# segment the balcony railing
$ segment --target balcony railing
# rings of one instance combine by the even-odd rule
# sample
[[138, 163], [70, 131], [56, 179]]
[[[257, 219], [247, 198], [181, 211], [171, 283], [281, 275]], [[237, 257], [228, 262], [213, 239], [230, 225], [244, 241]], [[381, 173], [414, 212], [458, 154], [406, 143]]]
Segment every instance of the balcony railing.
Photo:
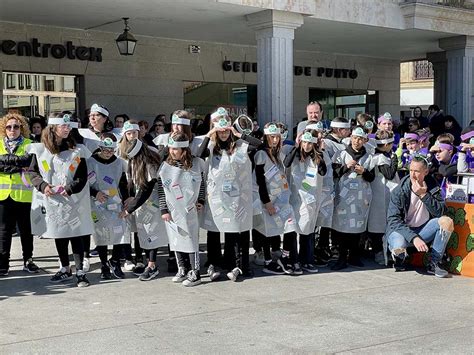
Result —
[[422, 61], [417, 61], [413, 62], [413, 80], [426, 80], [433, 79], [434, 77], [434, 72], [432, 63], [426, 60], [420, 60]]

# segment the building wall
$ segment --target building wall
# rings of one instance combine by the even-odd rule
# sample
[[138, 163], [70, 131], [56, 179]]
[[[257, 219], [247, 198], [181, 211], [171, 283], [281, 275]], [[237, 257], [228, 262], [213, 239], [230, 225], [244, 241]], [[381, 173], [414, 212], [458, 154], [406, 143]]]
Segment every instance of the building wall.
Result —
[[[76, 60], [28, 57], [22, 57], [0, 53], [0, 70], [7, 71], [83, 75], [85, 80], [85, 93], [86, 107], [95, 102], [103, 104], [109, 108], [112, 115], [126, 113], [133, 117], [151, 120], [157, 113], [169, 113], [176, 109], [183, 107], [183, 81], [197, 81], [250, 84], [257, 84], [256, 73], [226, 72], [222, 69], [222, 61], [256, 62], [256, 47], [204, 42], [193, 42], [150, 37], [139, 37], [135, 55], [127, 57], [119, 55], [115, 42], [116, 34], [94, 31], [86, 31], [0, 22], [0, 40], [30, 41], [34, 37], [43, 43], [62, 44], [70, 40], [75, 45], [103, 48], [101, 63]], [[400, 74], [398, 61], [304, 51], [295, 52], [294, 64], [302, 66], [356, 69], [359, 74], [357, 80], [317, 77], [313, 70], [313, 76], [294, 76], [294, 116], [298, 119], [304, 116], [310, 88], [379, 90], [379, 104], [380, 112], [390, 111], [394, 113], [399, 111], [400, 93]], [[201, 54], [190, 54], [188, 48], [189, 44], [198, 44], [201, 48]]]

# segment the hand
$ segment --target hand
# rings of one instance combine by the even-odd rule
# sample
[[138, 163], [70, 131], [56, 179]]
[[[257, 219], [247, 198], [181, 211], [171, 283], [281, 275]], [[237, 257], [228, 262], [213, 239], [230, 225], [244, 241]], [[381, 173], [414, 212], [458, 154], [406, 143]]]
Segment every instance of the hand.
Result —
[[274, 215], [276, 212], [276, 210], [273, 205], [272, 202], [269, 202], [265, 204], [265, 207], [270, 216]]
[[413, 243], [417, 250], [417, 251], [422, 252], [427, 252], [429, 249], [427, 245], [421, 238], [417, 236], [413, 239]]
[[473, 149], [473, 145], [466, 143], [461, 143], [461, 151], [465, 152], [467, 151], [471, 151]]
[[96, 199], [101, 203], [105, 203], [107, 201], [108, 197], [109, 196], [101, 191], [99, 191], [96, 196]]
[[356, 166], [355, 164], [354, 170], [357, 174], [362, 175], [365, 170], [361, 165], [357, 164]]
[[164, 214], [160, 217], [166, 222], [168, 222], [172, 221], [171, 215], [168, 213]]
[[49, 197], [55, 194], [55, 193], [52, 188], [53, 187], [49, 185], [48, 184], [44, 190], [44, 192], [45, 196]]
[[63, 196], [68, 197], [69, 195], [66, 190], [67, 189], [62, 188], [59, 193], [59, 194]]
[[426, 195], [427, 191], [427, 186], [425, 182], [423, 180], [423, 183], [421, 184], [416, 180], [412, 180], [412, 190], [419, 198], [423, 198]]
[[354, 160], [350, 161], [348, 164], [347, 162], [347, 167], [350, 169], [355, 168], [355, 167], [357, 164], [358, 163]]
[[242, 136], [242, 134], [236, 130], [234, 126], [231, 126], [227, 129], [231, 130], [232, 134], [235, 136], [240, 139]]
[[126, 199], [123, 203], [125, 209], [127, 209], [129, 204], [130, 204], [130, 203], [134, 198], [135, 197], [130, 197]]
[[204, 206], [202, 206], [204, 205], [200, 203], [196, 203], [196, 208], [198, 212], [201, 212], [202, 211]]
[[129, 216], [131, 214], [126, 210], [122, 210], [119, 215], [119, 218], [123, 219]]
[[323, 150], [325, 150], [326, 146], [326, 144], [324, 140], [323, 139], [319, 139], [321, 152]]
[[298, 132], [295, 142], [296, 146], [298, 147], [301, 141], [301, 136], [302, 136], [304, 132], [300, 132], [299, 134]]

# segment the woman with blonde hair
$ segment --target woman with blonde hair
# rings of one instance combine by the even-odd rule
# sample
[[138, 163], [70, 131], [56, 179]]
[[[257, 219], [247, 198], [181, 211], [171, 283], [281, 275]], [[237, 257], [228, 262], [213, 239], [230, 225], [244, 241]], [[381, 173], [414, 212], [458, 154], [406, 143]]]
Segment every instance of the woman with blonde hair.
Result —
[[32, 273], [39, 272], [38, 268], [32, 259], [33, 249], [33, 239], [29, 217], [32, 198], [32, 190], [29, 179], [25, 174], [31, 160], [26, 153], [26, 147], [31, 144], [29, 127], [25, 118], [18, 114], [11, 113], [2, 117], [0, 121], [0, 223], [0, 276], [7, 276], [9, 269], [9, 264], [12, 235], [17, 226], [20, 233], [24, 264], [23, 270]]

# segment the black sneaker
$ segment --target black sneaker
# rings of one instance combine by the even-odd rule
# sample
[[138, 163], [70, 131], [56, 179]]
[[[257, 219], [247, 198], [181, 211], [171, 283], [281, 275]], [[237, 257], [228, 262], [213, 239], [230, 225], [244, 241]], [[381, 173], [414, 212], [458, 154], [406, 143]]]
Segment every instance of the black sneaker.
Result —
[[303, 273], [303, 269], [301, 267], [299, 263], [297, 263], [292, 266], [293, 275], [302, 275]]
[[348, 267], [347, 263], [345, 259], [338, 259], [336, 263], [331, 267], [331, 270], [336, 271], [338, 271], [344, 269]]
[[183, 286], [190, 287], [192, 287], [198, 285], [203, 281], [201, 281], [200, 272], [197, 270], [190, 270], [187, 275], [187, 279], [182, 282]]
[[264, 273], [278, 275], [284, 275], [285, 273], [285, 272], [281, 266], [281, 265], [274, 261], [264, 265], [263, 271]]
[[449, 275], [448, 271], [444, 270], [439, 264], [439, 263], [431, 261], [427, 268], [427, 272], [430, 274], [432, 274], [439, 278], [447, 278]]
[[396, 272], [398, 272], [405, 271], [406, 269], [405, 259], [406, 255], [404, 252], [403, 254], [396, 255], [392, 254], [392, 258], [394, 262], [393, 266]]
[[185, 268], [184, 267], [180, 267], [179, 266], [178, 271], [174, 277], [172, 278], [172, 282], [176, 283], [180, 283], [187, 279], [187, 273]]
[[88, 287], [90, 284], [87, 278], [85, 273], [83, 274], [76, 274], [76, 279], [77, 279], [76, 283], [77, 287]]
[[315, 257], [314, 265], [320, 267], [324, 267], [328, 266], [328, 261], [320, 258], [319, 257]]
[[155, 266], [154, 268], [148, 267], [146, 267], [143, 273], [139, 276], [139, 280], [142, 281], [148, 281], [158, 276], [159, 272], [158, 268]]
[[174, 273], [178, 272], [178, 268], [176, 260], [176, 258], [169, 258], [167, 259], [168, 267], [168, 273]]
[[289, 261], [289, 257], [285, 257], [281, 256], [283, 257], [278, 258], [276, 262], [282, 269], [285, 274], [292, 274], [293, 271], [291, 267], [291, 263]]
[[137, 263], [135, 267], [133, 269], [133, 273], [134, 275], [139, 276], [145, 271], [145, 265], [142, 263]]
[[310, 273], [317, 273], [319, 271], [315, 265], [311, 264], [303, 264], [302, 266], [302, 270], [307, 272]]
[[122, 270], [120, 262], [110, 259], [108, 262], [108, 265], [110, 269], [110, 271], [115, 278], [122, 279], [126, 276], [125, 275]]
[[31, 258], [24, 263], [24, 265], [23, 270], [30, 273], [38, 273], [39, 271], [39, 267], [35, 264]]
[[8, 276], [9, 270], [7, 269], [0, 269], [0, 276]]
[[365, 266], [364, 265], [360, 259], [359, 257], [349, 257], [347, 263], [352, 266], [357, 268], [361, 268]]
[[232, 270], [233, 271], [228, 272], [226, 276], [227, 276], [228, 279], [235, 282], [238, 278], [241, 274], [242, 276], [242, 270], [239, 268], [237, 267]]
[[57, 283], [72, 279], [72, 273], [70, 270], [68, 271], [67, 272], [65, 268], [63, 269], [62, 267], [56, 274], [51, 277], [50, 282], [55, 283]]
[[112, 274], [111, 276], [110, 268], [107, 266], [102, 266], [101, 269], [101, 279], [105, 280], [109, 280], [112, 279]]
[[245, 278], [253, 278], [254, 276], [254, 271], [250, 269], [244, 269], [242, 273], [242, 276]]
[[207, 274], [212, 282], [213, 281], [217, 280], [220, 276], [222, 274], [218, 271], [216, 269], [214, 265], [210, 264], [207, 270]]

